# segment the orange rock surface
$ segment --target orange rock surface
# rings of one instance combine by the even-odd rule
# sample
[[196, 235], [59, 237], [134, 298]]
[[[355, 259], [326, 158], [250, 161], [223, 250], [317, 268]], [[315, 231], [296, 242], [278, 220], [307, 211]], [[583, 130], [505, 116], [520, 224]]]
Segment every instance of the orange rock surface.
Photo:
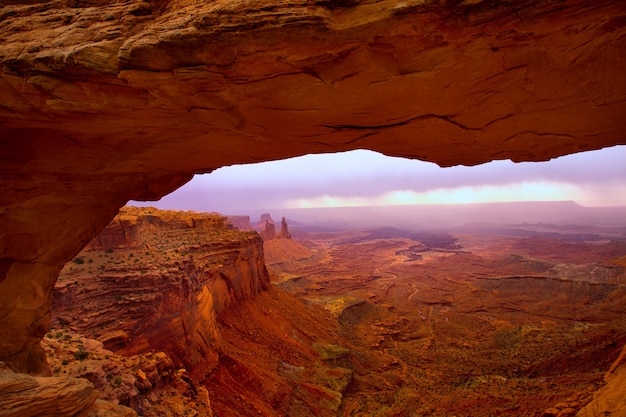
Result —
[[[262, 242], [258, 234], [233, 230], [224, 217], [214, 214], [127, 207], [63, 269], [55, 288], [53, 327], [42, 341], [55, 379], [41, 378], [42, 383], [82, 383], [89, 401], [76, 402], [77, 409], [99, 408], [102, 415], [179, 416], [192, 414], [202, 416], [430, 416], [486, 417], [495, 415], [560, 417], [601, 415], [598, 410], [619, 414], [622, 408], [623, 366], [626, 323], [623, 317], [625, 270], [622, 261], [626, 248], [622, 227], [555, 226], [548, 224], [516, 224], [515, 228], [473, 224], [462, 232], [419, 232], [390, 227], [365, 231], [306, 233], [296, 228], [294, 239], [276, 238]], [[33, 377], [0, 371], [0, 384]], [[0, 395], [0, 406], [9, 409], [16, 400], [11, 389]], [[40, 396], [24, 395], [31, 409], [53, 392]], [[274, 285], [270, 285], [262, 260], [265, 253]], [[113, 402], [133, 408], [114, 412]]]
[[236, 231], [226, 224], [226, 218], [213, 214], [124, 207], [118, 216], [63, 269], [54, 291], [52, 328], [43, 341], [53, 375], [87, 378], [99, 392], [100, 399], [120, 403], [145, 416], [181, 416], [196, 412], [200, 416], [221, 415], [298, 415], [335, 416], [341, 404], [342, 396], [352, 378], [352, 370], [323, 364], [320, 348], [337, 342], [336, 325], [320, 306], [310, 306], [282, 291], [271, 288], [263, 260], [264, 246], [269, 244], [274, 252], [284, 245], [278, 257], [293, 258], [293, 254], [307, 255], [307, 248], [288, 239], [278, 237], [264, 242], [256, 232]]
[[0, 359], [19, 371], [46, 372], [45, 358], [38, 344], [49, 325], [51, 292], [60, 268], [105, 226], [128, 199], [156, 199], [188, 181], [193, 173], [208, 172], [224, 165], [262, 161], [310, 153], [366, 148], [389, 154], [432, 161], [444, 165], [480, 163], [494, 159], [537, 160], [626, 142], [626, 3], [617, 0], [556, 2], [517, 0], [508, 2], [413, 0], [352, 1], [264, 0], [257, 2], [222, 0], [213, 2], [163, 1], [15, 1], [4, 2], [0, 10], [0, 149], [2, 181], [0, 191], [0, 326], [13, 337], [0, 340]]
[[[47, 354], [54, 379], [61, 381], [68, 378], [86, 383], [88, 381], [97, 392], [93, 397], [98, 398], [91, 408], [100, 409], [98, 413], [87, 414], [87, 417], [128, 417], [137, 416], [136, 410], [145, 417], [182, 417], [188, 415], [192, 409], [196, 417], [212, 417], [210, 402], [206, 389], [195, 384], [185, 369], [177, 368], [167, 353], [156, 351], [147, 351], [142, 354], [129, 356], [121, 356], [104, 348], [102, 343], [76, 332], [66, 325], [62, 327], [54, 328], [43, 338], [42, 345]], [[30, 402], [32, 408], [41, 407], [33, 415], [43, 415], [40, 400], [33, 398]], [[72, 412], [63, 410], [56, 415], [72, 415]]]
[[[350, 352], [337, 363], [354, 371], [353, 380], [343, 396], [339, 415], [398, 416], [561, 416], [598, 417], [606, 413], [624, 415], [624, 371], [622, 347], [626, 340], [626, 321], [623, 317], [625, 270], [614, 262], [626, 252], [626, 242], [566, 242], [568, 230], [543, 226], [548, 237], [527, 237], [502, 234], [449, 234], [382, 228], [367, 232], [319, 233], [302, 235], [311, 252], [284, 261], [284, 249], [266, 245], [268, 268], [276, 286], [328, 310], [338, 323], [338, 335]], [[518, 232], [526, 229], [530, 236], [537, 232], [532, 225], [518, 225]]]
[[158, 210], [150, 208], [124, 207], [111, 223], [71, 262], [62, 271], [54, 291], [54, 325], [69, 324], [84, 334], [103, 342], [105, 348], [129, 356], [153, 350], [165, 351], [178, 367], [187, 369], [192, 377], [199, 380], [216, 367], [221, 337], [215, 316], [235, 303], [252, 298], [269, 285], [269, 277], [264, 262], [262, 241], [256, 233], [236, 231], [225, 224], [227, 219], [216, 214]]

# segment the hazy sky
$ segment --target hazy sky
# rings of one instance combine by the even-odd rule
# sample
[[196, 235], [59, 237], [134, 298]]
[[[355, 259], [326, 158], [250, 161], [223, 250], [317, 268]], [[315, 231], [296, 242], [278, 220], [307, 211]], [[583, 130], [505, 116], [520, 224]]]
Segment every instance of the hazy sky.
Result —
[[263, 209], [360, 205], [370, 205], [514, 201], [571, 200], [585, 206], [605, 206], [626, 205], [626, 145], [571, 155], [540, 163], [513, 163], [509, 161], [495, 161], [475, 167], [458, 166], [449, 168], [441, 168], [432, 163], [391, 157], [365, 150], [333, 154], [313, 155], [266, 163], [223, 167], [210, 174], [198, 175], [186, 185], [157, 202], [131, 203], [138, 205], [149, 205], [164, 209], [175, 209], [220, 212], [224, 214], [245, 214]]

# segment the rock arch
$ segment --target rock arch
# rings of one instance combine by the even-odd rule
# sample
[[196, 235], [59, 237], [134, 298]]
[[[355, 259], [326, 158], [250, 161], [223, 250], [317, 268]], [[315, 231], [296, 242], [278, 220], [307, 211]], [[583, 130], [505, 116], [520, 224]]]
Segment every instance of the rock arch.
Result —
[[12, 337], [0, 339], [0, 359], [19, 371], [40, 372], [47, 367], [38, 343], [49, 323], [51, 290], [61, 266], [107, 224], [126, 200], [156, 199], [185, 183], [194, 173], [209, 172], [221, 166], [285, 158], [303, 154], [367, 148], [391, 155], [432, 161], [441, 165], [476, 164], [495, 159], [537, 161], [571, 153], [626, 143], [626, 3], [618, 0], [509, 1], [496, 4], [490, 1], [392, 0], [343, 2], [299, 0], [286, 3], [279, 0], [190, 2], [182, 0], [124, 1], [13, 0], [0, 7], [0, 174], [0, 328]]

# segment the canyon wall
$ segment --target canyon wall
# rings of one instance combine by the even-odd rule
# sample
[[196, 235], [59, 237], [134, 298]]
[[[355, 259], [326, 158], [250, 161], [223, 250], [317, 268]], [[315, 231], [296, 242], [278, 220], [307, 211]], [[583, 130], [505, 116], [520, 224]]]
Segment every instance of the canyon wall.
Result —
[[227, 219], [215, 214], [206, 213], [160, 210], [150, 208], [142, 209], [131, 207], [124, 207], [114, 218], [98, 235], [87, 244], [86, 249], [112, 250], [117, 249], [150, 249], [151, 243], [158, 242], [160, 238], [169, 233], [176, 239], [185, 234], [182, 231], [194, 229], [209, 236], [216, 236], [216, 231], [227, 228]]
[[626, 367], [624, 363], [626, 356], [626, 346], [604, 377], [606, 384], [593, 394], [593, 400], [577, 413], [575, 417], [591, 417], [612, 416], [621, 417], [626, 415], [626, 399], [623, 394], [626, 383]]
[[242, 216], [244, 215], [235, 216], [229, 215], [227, 217], [228, 223], [234, 227], [239, 230], [246, 231], [253, 230], [252, 225], [249, 216]]
[[54, 291], [54, 324], [71, 326], [87, 336], [103, 342], [105, 348], [127, 356], [154, 350], [166, 352], [178, 367], [185, 367], [196, 380], [202, 380], [217, 364], [220, 347], [220, 332], [215, 320], [218, 314], [235, 302], [251, 299], [269, 285], [269, 278], [264, 262], [262, 241], [256, 233], [239, 232], [226, 225], [226, 219], [217, 215], [124, 207], [111, 223], [71, 262], [63, 269]]
[[491, 160], [538, 161], [570, 153], [626, 143], [626, 3], [618, 0], [508, 1], [318, 1], [298, 0], [286, 3], [279, 0], [190, 2], [182, 0], [138, 2], [52, 0], [4, 2], [0, 9], [0, 175], [0, 326], [13, 337], [0, 340], [0, 358], [16, 371], [46, 372], [45, 358], [39, 344], [49, 325], [52, 289], [61, 268], [109, 222], [127, 201], [157, 199], [188, 181], [194, 173], [205, 173], [226, 165], [280, 159], [298, 155], [363, 148], [398, 156], [432, 161], [441, 165], [476, 164]]

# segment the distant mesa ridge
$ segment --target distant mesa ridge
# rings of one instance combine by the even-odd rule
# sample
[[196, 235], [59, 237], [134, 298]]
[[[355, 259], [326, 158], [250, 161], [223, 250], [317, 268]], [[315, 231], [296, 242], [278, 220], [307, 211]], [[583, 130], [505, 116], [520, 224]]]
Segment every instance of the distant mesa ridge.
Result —
[[228, 215], [227, 218], [227, 223], [228, 223], [238, 230], [243, 231], [249, 231], [253, 230], [253, 228], [250, 220], [250, 216], [240, 215]]

